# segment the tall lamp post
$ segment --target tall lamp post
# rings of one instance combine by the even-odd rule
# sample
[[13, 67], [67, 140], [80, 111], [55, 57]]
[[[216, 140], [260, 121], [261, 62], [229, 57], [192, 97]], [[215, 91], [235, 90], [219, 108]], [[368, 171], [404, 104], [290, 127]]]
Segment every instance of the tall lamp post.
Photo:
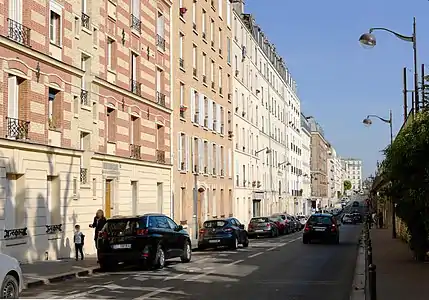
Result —
[[376, 46], [376, 39], [373, 33], [375, 31], [386, 31], [392, 34], [398, 38], [404, 41], [411, 42], [413, 43], [413, 51], [414, 73], [414, 92], [415, 96], [414, 109], [417, 113], [419, 110], [419, 95], [417, 65], [417, 55], [416, 32], [416, 20], [414, 16], [413, 21], [413, 31], [411, 36], [406, 36], [398, 33], [386, 28], [380, 27], [370, 28], [368, 33], [365, 33], [360, 36], [359, 41], [361, 44], [370, 48]]
[[[363, 124], [367, 125], [365, 126], [369, 126], [373, 123], [372, 122], [371, 118], [377, 118], [383, 122], [389, 124], [390, 130], [390, 146], [393, 142], [393, 127], [392, 110], [390, 110], [389, 113], [389, 119], [387, 119], [380, 117], [376, 115], [369, 115], [363, 120]], [[396, 240], [396, 221], [395, 223], [396, 215], [396, 207], [392, 200], [392, 238]]]

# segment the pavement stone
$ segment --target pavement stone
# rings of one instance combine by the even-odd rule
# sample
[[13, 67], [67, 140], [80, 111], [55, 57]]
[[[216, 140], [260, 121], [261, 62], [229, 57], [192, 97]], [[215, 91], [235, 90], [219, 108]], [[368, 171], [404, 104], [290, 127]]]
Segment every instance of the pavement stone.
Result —
[[371, 235], [373, 254], [373, 261], [376, 266], [377, 276], [377, 296], [378, 300], [408, 299], [417, 300], [425, 300], [429, 299], [429, 287], [428, 283], [429, 275], [429, 263], [419, 263], [414, 260], [412, 253], [409, 249], [408, 245], [399, 239], [392, 239], [391, 234], [391, 228], [389, 229], [371, 229]]

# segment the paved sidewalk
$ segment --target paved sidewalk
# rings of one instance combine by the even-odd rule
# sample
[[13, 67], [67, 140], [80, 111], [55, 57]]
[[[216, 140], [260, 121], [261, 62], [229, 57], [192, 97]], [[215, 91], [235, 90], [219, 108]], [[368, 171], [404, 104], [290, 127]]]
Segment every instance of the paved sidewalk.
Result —
[[373, 261], [377, 268], [377, 300], [391, 300], [400, 299], [429, 300], [429, 263], [419, 263], [414, 260], [412, 253], [409, 249], [408, 245], [399, 239], [392, 239], [391, 234], [391, 228], [387, 229], [371, 229], [371, 237], [373, 248]]
[[69, 259], [45, 261], [36, 262], [32, 264], [22, 264], [21, 267], [24, 278], [24, 283], [26, 288], [31, 288], [42, 285], [64, 280], [75, 277], [88, 275], [99, 269], [96, 257], [87, 256], [84, 261], [77, 261], [74, 259]]

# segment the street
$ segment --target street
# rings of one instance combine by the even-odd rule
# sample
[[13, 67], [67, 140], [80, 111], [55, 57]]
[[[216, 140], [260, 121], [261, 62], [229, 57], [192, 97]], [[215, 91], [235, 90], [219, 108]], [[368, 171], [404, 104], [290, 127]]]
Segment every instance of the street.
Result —
[[219, 250], [215, 251], [193, 252], [192, 262], [184, 265], [177, 260], [172, 260], [167, 267], [158, 271], [144, 271], [127, 269], [106, 273], [97, 273], [89, 277], [75, 279], [24, 291], [20, 298], [69, 299], [169, 299], [173, 300], [184, 299], [269, 299], [310, 300], [317, 299], [344, 300], [348, 299], [352, 284], [360, 226], [344, 225], [341, 229], [341, 240], [339, 245], [302, 244], [302, 232], [274, 238], [251, 240], [248, 249], [240, 248], [236, 251]]

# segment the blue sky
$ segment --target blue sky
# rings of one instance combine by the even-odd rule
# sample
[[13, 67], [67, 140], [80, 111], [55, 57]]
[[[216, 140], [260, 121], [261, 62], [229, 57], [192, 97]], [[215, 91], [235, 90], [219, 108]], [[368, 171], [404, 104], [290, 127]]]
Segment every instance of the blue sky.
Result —
[[245, 0], [245, 12], [253, 15], [279, 53], [283, 57], [297, 82], [301, 101], [301, 110], [307, 115], [313, 115], [323, 127], [327, 138], [334, 146], [341, 157], [355, 157], [363, 159], [365, 177], [375, 171], [377, 159], [381, 161], [383, 156], [381, 152], [389, 142], [389, 125], [373, 120], [372, 126], [368, 128], [362, 125], [362, 121], [369, 113], [388, 118], [389, 109], [393, 109], [394, 136], [403, 123], [402, 68], [407, 67], [409, 89], [413, 88], [413, 75], [412, 44], [400, 40], [386, 32], [376, 32], [377, 46], [370, 50], [362, 48], [358, 42], [359, 36], [371, 27], [386, 27], [405, 35], [411, 35], [413, 15], [417, 18], [417, 34], [419, 73], [421, 63], [428, 63], [427, 73], [429, 74], [429, 60], [426, 55], [428, 48], [429, 19], [427, 14], [429, 10], [429, 2], [422, 0], [401, 1], [397, 0], [375, 0], [346, 1], [334, 0], [322, 1], [250, 0]]

